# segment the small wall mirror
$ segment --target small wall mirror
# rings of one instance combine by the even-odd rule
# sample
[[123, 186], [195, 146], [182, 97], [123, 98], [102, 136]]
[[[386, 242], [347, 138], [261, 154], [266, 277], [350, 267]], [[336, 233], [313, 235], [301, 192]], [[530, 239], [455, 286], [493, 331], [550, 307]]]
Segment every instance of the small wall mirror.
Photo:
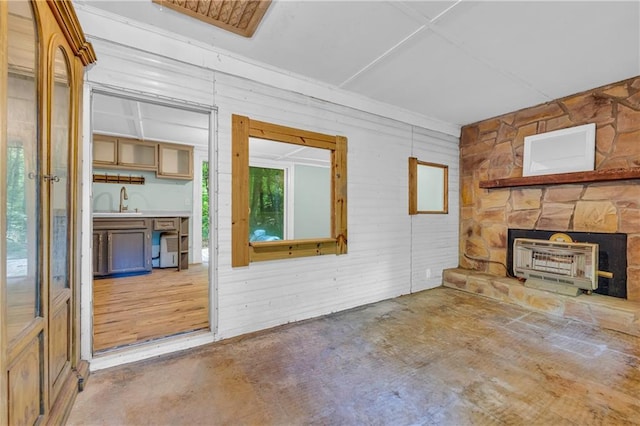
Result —
[[448, 213], [448, 166], [440, 164], [420, 161], [414, 157], [409, 157], [409, 214], [444, 214]]

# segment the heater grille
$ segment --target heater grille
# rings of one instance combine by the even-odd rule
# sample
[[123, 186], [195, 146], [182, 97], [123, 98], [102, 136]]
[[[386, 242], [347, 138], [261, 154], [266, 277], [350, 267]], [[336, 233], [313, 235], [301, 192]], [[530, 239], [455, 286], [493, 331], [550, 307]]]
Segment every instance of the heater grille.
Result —
[[592, 291], [598, 287], [598, 244], [590, 243], [583, 243], [561, 242], [532, 239], [516, 238], [514, 242], [513, 255], [514, 273], [519, 277], [536, 282], [545, 284], [544, 289], [569, 294], [573, 292], [562, 287], [556, 288], [547, 286], [565, 286]]

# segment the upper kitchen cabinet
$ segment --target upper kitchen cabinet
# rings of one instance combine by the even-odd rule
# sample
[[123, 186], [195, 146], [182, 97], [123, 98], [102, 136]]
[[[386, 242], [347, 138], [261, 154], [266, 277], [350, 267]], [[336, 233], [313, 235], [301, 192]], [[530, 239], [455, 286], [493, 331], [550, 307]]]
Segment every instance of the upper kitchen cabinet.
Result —
[[82, 85], [85, 66], [96, 60], [92, 45], [86, 41], [70, 1], [22, 1], [0, 1], [0, 222], [3, 228], [0, 249], [0, 425], [64, 424], [76, 395], [88, 375], [88, 363], [80, 358], [80, 267], [79, 168], [83, 152], [80, 144]]
[[148, 142], [126, 139], [118, 139], [118, 165], [130, 168], [149, 170], [156, 170], [157, 166], [157, 144]]
[[103, 135], [93, 135], [93, 163], [95, 168], [103, 165], [108, 166], [117, 165], [117, 144], [118, 140], [117, 138]]
[[188, 145], [179, 145], [175, 144], [159, 143], [158, 147], [159, 155], [159, 162], [157, 176], [165, 178], [193, 179], [193, 147]]
[[193, 180], [193, 146], [160, 142], [149, 141], [98, 134], [93, 134], [93, 168], [99, 168], [155, 171], [158, 178], [182, 179]]
[[147, 170], [156, 171], [158, 166], [157, 143], [104, 135], [94, 134], [93, 139], [93, 163], [95, 168], [120, 168], [134, 170]]

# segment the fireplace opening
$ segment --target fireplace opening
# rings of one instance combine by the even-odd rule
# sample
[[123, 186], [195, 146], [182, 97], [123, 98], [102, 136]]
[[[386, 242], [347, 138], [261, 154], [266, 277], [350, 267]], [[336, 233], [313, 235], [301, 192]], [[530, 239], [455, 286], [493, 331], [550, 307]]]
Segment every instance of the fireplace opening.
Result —
[[598, 259], [598, 270], [602, 272], [598, 278], [598, 287], [594, 292], [599, 294], [622, 298], [627, 298], [626, 274], [627, 266], [626, 254], [627, 250], [627, 235], [619, 233], [602, 233], [580, 232], [554, 231], [541, 230], [509, 229], [507, 245], [507, 266], [510, 273], [514, 275], [513, 254], [513, 247], [515, 238], [523, 238], [543, 240], [549, 240], [551, 236], [560, 232], [571, 237], [574, 242], [599, 244]]

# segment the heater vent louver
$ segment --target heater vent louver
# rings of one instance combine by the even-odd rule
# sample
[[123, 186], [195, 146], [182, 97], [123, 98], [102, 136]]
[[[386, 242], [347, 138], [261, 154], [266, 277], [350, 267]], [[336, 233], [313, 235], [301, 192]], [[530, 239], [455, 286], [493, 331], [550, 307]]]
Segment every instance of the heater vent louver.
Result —
[[520, 238], [515, 238], [513, 249], [513, 258], [514, 272], [516, 276], [527, 279], [526, 285], [570, 295], [577, 295], [580, 289], [591, 291], [596, 289], [598, 285], [598, 244], [549, 241], [543, 240]]

